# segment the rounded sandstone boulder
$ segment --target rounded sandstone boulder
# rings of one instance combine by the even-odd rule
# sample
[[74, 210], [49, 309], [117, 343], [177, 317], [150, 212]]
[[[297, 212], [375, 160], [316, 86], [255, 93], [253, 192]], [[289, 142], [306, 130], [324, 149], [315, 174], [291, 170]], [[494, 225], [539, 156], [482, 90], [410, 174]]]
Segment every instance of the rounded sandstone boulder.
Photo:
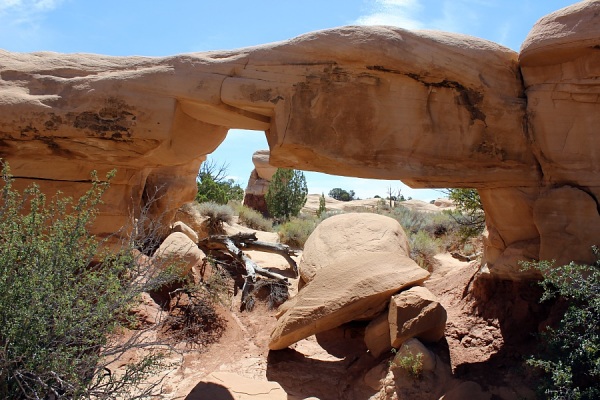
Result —
[[299, 270], [302, 280], [307, 283], [313, 280], [318, 270], [339, 260], [346, 259], [354, 259], [376, 253], [394, 253], [401, 255], [408, 256], [409, 252], [408, 240], [402, 227], [395, 219], [377, 214], [365, 213], [348, 213], [334, 216], [327, 219], [317, 226], [306, 242], [299, 265]]

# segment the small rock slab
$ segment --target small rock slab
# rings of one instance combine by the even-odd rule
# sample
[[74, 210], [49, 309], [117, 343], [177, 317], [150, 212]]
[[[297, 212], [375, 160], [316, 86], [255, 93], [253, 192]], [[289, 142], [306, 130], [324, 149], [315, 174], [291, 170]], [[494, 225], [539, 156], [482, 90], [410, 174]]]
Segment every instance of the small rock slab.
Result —
[[226, 372], [213, 372], [200, 382], [196, 386], [186, 397], [186, 400], [288, 400], [288, 395], [278, 383], [269, 381], [260, 381], [249, 379], [234, 373]]
[[447, 312], [432, 293], [424, 287], [415, 286], [392, 297], [390, 302], [388, 319], [390, 326], [391, 343], [393, 348], [398, 348], [407, 340], [414, 337], [426, 342], [435, 342], [441, 339], [444, 335], [445, 326], [447, 317]]
[[392, 295], [402, 289], [423, 282], [430, 274], [405, 255], [396, 253], [372, 253], [365, 255], [360, 255], [351, 259], [340, 260], [319, 271], [311, 282], [306, 286], [282, 309], [286, 310], [281, 314], [272, 333], [269, 348], [273, 350], [283, 349], [300, 340], [317, 333], [332, 329], [344, 323], [368, 316], [374, 317], [382, 311]]

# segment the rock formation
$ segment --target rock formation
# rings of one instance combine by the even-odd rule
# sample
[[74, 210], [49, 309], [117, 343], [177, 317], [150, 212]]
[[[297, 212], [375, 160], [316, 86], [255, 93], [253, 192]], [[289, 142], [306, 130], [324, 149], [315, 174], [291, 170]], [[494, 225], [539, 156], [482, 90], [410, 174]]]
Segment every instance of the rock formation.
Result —
[[252, 157], [254, 168], [251, 173], [245, 192], [243, 204], [248, 207], [260, 212], [265, 216], [269, 214], [265, 198], [272, 177], [278, 168], [269, 165], [269, 150], [259, 150], [254, 153]]
[[412, 187], [474, 187], [479, 189], [488, 218], [484, 264], [498, 278], [519, 279], [533, 276], [521, 272], [516, 260], [524, 258], [555, 258], [559, 261], [592, 261], [588, 247], [596, 241], [600, 184], [599, 142], [594, 133], [600, 118], [597, 82], [600, 72], [600, 1], [585, 1], [550, 14], [536, 23], [519, 54], [489, 41], [452, 33], [407, 30], [389, 27], [344, 27], [307, 34], [288, 41], [233, 51], [209, 52], [158, 58], [45, 53], [20, 54], [0, 51], [0, 157], [9, 162], [20, 186], [36, 180], [48, 193], [60, 190], [70, 195], [80, 195], [88, 186], [90, 169], [98, 170], [101, 176], [115, 167], [117, 172], [94, 230], [106, 236], [128, 222], [154, 197], [150, 211], [168, 222], [179, 205], [194, 198], [196, 173], [202, 160], [220, 144], [230, 127], [266, 131], [271, 165], [368, 178], [401, 179]]
[[391, 295], [406, 287], [423, 282], [430, 275], [407, 256], [390, 253], [378, 253], [368, 257], [361, 257], [335, 262], [319, 272], [311, 283], [305, 287], [292, 299], [283, 305], [285, 312], [279, 316], [277, 325], [272, 333], [269, 348], [275, 350], [284, 348], [308, 336], [334, 328], [348, 322], [359, 319], [372, 319], [384, 310]]

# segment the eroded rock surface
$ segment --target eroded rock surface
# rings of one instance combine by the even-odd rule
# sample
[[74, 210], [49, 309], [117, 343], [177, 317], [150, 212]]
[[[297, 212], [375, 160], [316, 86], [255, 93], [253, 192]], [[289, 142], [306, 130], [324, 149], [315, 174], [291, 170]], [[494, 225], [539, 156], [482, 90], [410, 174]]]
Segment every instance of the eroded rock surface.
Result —
[[[488, 41], [452, 33], [406, 30], [389, 27], [345, 27], [311, 33], [283, 42], [231, 51], [188, 54], [161, 58], [108, 56], [76, 54], [0, 52], [0, 157], [9, 162], [20, 187], [36, 180], [46, 192], [62, 191], [74, 197], [87, 189], [91, 169], [98, 170], [101, 177], [112, 168], [118, 169], [95, 227], [95, 234], [108, 235], [138, 216], [141, 209], [151, 202], [150, 213], [163, 219], [167, 229], [178, 206], [194, 198], [196, 174], [201, 161], [221, 143], [230, 128], [265, 130], [270, 148], [269, 165], [368, 178], [401, 179], [413, 187], [474, 187], [480, 190], [489, 220], [484, 262], [496, 277], [514, 279], [526, 277], [512, 261], [529, 255], [563, 259], [546, 243], [554, 243], [562, 224], [540, 224], [542, 211], [555, 209], [551, 191], [566, 185], [587, 193], [572, 209], [597, 201], [600, 190], [600, 144], [595, 134], [600, 118], [598, 79], [600, 75], [600, 1], [585, 1], [560, 10], [538, 21], [525, 42], [520, 54]], [[594, 217], [579, 227], [581, 238], [595, 234]], [[593, 257], [580, 246], [567, 256], [589, 262]]]

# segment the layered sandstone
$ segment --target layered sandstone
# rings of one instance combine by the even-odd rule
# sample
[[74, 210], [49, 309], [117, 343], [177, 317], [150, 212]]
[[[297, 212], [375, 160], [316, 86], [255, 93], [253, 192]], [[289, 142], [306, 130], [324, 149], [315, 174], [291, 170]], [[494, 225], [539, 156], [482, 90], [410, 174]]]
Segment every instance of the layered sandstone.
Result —
[[248, 207], [260, 212], [264, 215], [269, 215], [265, 197], [267, 193], [272, 176], [274, 175], [277, 169], [269, 164], [269, 150], [258, 150], [253, 154], [252, 159], [255, 168], [251, 172], [245, 192], [243, 204]]
[[[600, 117], [598, 101], [600, 1], [585, 1], [555, 12], [536, 23], [519, 54], [489, 41], [452, 33], [406, 30], [389, 27], [345, 27], [311, 33], [283, 42], [232, 51], [199, 53], [160, 58], [44, 53], [23, 54], [0, 51], [0, 156], [9, 162], [20, 186], [36, 181], [47, 191], [79, 195], [89, 186], [90, 170], [98, 170], [101, 177], [114, 168], [118, 169], [95, 229], [98, 234], [108, 235], [133, 219], [149, 204], [152, 217], [162, 216], [167, 228], [177, 207], [194, 198], [196, 174], [201, 161], [221, 143], [230, 127], [266, 131], [271, 165], [368, 178], [401, 179], [413, 187], [472, 187], [479, 188], [489, 220], [484, 261], [491, 272], [501, 278], [520, 279], [524, 276], [515, 262], [523, 257], [592, 260], [591, 253], [583, 249], [593, 241], [598, 213], [593, 210], [600, 191], [599, 143], [594, 133]], [[561, 244], [563, 230], [568, 230], [569, 243], [582, 243], [567, 254]], [[562, 221], [550, 221], [556, 213]], [[564, 201], [575, 201], [569, 209]]]

